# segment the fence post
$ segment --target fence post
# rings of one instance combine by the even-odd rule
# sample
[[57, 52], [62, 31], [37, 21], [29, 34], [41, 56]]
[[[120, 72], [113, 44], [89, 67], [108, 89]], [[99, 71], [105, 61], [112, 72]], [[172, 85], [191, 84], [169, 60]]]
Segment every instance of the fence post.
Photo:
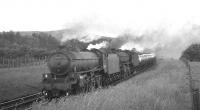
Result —
[[5, 63], [5, 62], [4, 58], [2, 56], [3, 67]]
[[44, 63], [48, 62], [47, 61], [47, 56], [45, 56]]
[[14, 59], [12, 57], [12, 66], [10, 67], [14, 67]]
[[24, 63], [25, 67], [26, 65], [27, 60], [26, 62], [26, 56], [24, 56]]
[[197, 88], [193, 90], [193, 106], [194, 110], [199, 110], [200, 109], [199, 106], [199, 89]]
[[188, 68], [188, 74], [187, 72], [189, 79], [189, 84], [191, 96], [192, 106], [192, 110], [196, 110], [194, 108], [194, 96], [193, 87], [193, 83], [191, 74], [191, 70], [190, 65], [188, 60], [185, 60], [186, 67]]

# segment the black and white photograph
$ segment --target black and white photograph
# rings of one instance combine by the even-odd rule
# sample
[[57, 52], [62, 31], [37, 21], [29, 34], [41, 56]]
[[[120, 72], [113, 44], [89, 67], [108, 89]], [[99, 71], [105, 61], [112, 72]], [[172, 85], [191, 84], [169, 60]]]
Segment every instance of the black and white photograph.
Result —
[[200, 110], [200, 9], [200, 0], [0, 0], [0, 110]]

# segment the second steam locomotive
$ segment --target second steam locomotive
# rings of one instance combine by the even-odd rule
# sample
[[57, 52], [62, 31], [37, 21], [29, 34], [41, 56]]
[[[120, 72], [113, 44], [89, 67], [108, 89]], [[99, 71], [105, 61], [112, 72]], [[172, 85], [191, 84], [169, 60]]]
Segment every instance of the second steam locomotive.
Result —
[[61, 50], [51, 55], [48, 61], [48, 66], [50, 73], [43, 74], [43, 92], [45, 96], [50, 97], [57, 97], [63, 94], [67, 95], [90, 91], [95, 88], [104, 87], [102, 86], [107, 86], [116, 82], [127, 78], [146, 68], [151, 66], [155, 63], [156, 59], [155, 55], [151, 53], [140, 53], [133, 51], [114, 49], [94, 49], [90, 51], [75, 52], [71, 51], [67, 51]]

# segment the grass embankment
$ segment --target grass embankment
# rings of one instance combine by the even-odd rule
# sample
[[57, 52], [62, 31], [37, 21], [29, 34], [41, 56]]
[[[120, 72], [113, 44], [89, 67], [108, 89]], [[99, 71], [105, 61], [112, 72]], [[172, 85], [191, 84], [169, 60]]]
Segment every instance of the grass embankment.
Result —
[[68, 98], [64, 97], [60, 99], [57, 102], [54, 100], [46, 105], [36, 104], [33, 105], [33, 110], [190, 110], [191, 108], [190, 94], [189, 91], [188, 82], [186, 74], [187, 71], [184, 65], [181, 61], [173, 60], [159, 60], [157, 67], [156, 67], [138, 75], [128, 80], [108, 89], [103, 89], [90, 93], [84, 95], [74, 96]]
[[0, 69], [0, 101], [2, 101], [15, 98], [20, 96], [30, 94], [40, 90], [38, 90], [35, 88], [40, 88], [40, 84], [42, 76], [42, 72], [43, 73], [48, 71], [46, 65], [41, 65], [39, 66], [22, 67], [18, 68], [8, 68]]

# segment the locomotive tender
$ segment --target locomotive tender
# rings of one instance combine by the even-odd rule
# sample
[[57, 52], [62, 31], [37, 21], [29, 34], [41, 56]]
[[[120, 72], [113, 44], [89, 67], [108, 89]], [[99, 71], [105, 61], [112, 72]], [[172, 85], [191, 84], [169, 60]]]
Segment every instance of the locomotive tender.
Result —
[[66, 95], [73, 94], [90, 91], [95, 88], [98, 88], [103, 86], [107, 86], [115, 82], [120, 80], [125, 79], [135, 74], [142, 69], [144, 69], [151, 66], [155, 63], [156, 59], [155, 55], [151, 53], [145, 54], [140, 54], [140, 56], [138, 52], [125, 50], [113, 49], [102, 49], [98, 50], [94, 49], [90, 51], [75, 52], [69, 51], [59, 51], [51, 55], [49, 59], [47, 64], [50, 71], [50, 73], [43, 74], [43, 78], [42, 82], [43, 86], [43, 94], [47, 97], [57, 97], [63, 94]]

